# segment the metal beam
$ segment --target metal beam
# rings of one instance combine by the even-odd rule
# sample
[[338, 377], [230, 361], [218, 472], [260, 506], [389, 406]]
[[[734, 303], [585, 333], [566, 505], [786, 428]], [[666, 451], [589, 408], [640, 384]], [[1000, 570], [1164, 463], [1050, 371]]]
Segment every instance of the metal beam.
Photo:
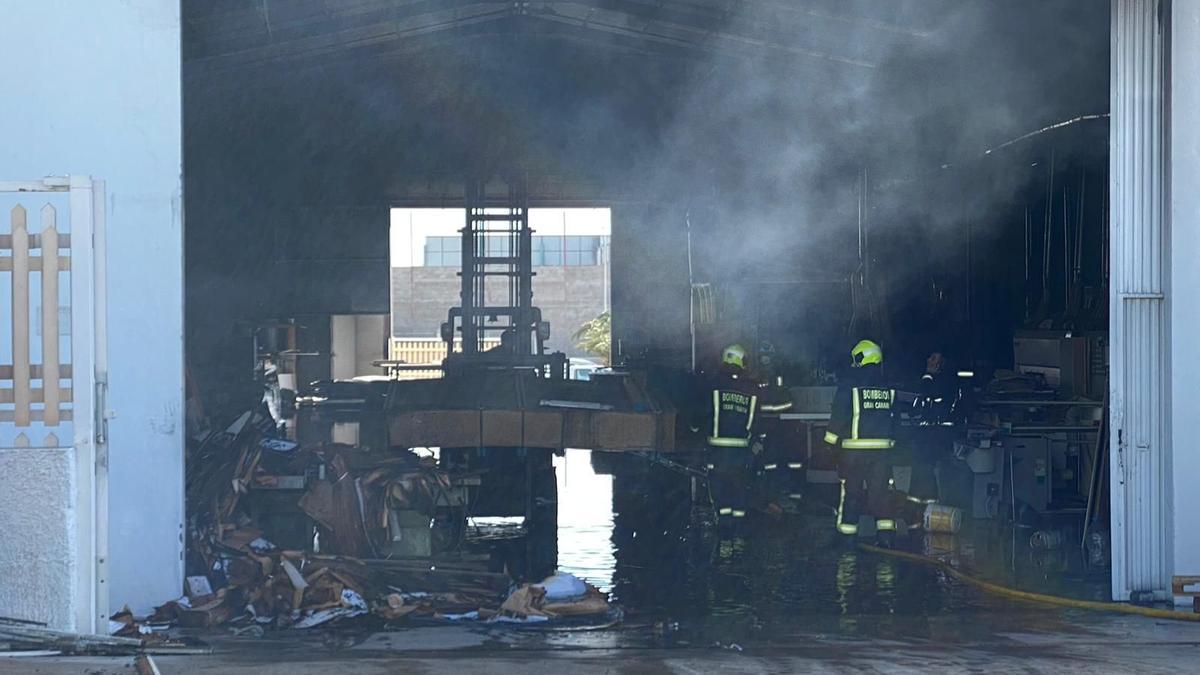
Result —
[[279, 41], [256, 47], [186, 60], [185, 67], [190, 72], [207, 72], [260, 65], [302, 57], [321, 56], [396, 41], [407, 38], [500, 19], [512, 16], [512, 2], [477, 2], [455, 8], [422, 13], [304, 37]]
[[[761, 12], [742, 13], [675, 2], [662, 5], [645, 0], [619, 0], [624, 9], [602, 8], [589, 2], [564, 0], [522, 4], [507, 2], [471, 2], [446, 8], [445, 3], [429, 4], [421, 0], [413, 0], [398, 6], [364, 2], [356, 9], [313, 13], [304, 19], [267, 26], [264, 17], [253, 29], [226, 31], [227, 35], [245, 39], [261, 35], [267, 44], [189, 58], [185, 65], [190, 74], [256, 66], [301, 58], [330, 57], [368, 47], [400, 43], [405, 39], [521, 15], [579, 28], [599, 34], [618, 35], [662, 46], [741, 56], [776, 53], [869, 69], [877, 66], [877, 60], [779, 39], [784, 30], [772, 22], [759, 19]], [[382, 15], [388, 17], [337, 30], [319, 31], [302, 37], [275, 39], [300, 29], [342, 25], [357, 18]], [[804, 15], [817, 16], [823, 20], [855, 23], [854, 19], [792, 9]], [[864, 20], [859, 25], [878, 31], [894, 31], [895, 27]], [[224, 31], [221, 22], [205, 21], [209, 26], [193, 25], [194, 30]], [[813, 36], [817, 30], [799, 22], [795, 27]], [[426, 8], [406, 14], [403, 9]]]

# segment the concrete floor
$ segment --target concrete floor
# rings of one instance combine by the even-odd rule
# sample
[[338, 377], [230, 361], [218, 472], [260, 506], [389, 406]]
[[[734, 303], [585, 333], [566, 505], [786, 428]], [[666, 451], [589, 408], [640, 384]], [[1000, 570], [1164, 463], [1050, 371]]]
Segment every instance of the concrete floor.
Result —
[[[924, 673], [954, 672], [1141, 673], [1200, 672], [1200, 623], [1169, 621], [1018, 603], [981, 593], [931, 568], [856, 549], [833, 535], [829, 516], [764, 521], [714, 548], [686, 543], [657, 515], [620, 507], [603, 524], [575, 516], [596, 514], [595, 507], [576, 513], [560, 506], [559, 565], [608, 589], [625, 610], [625, 621], [611, 630], [571, 631], [476, 624], [420, 623], [374, 634], [358, 623], [326, 630], [272, 632], [261, 638], [236, 638], [224, 630], [198, 636], [213, 648], [212, 655], [155, 657], [162, 673], [286, 675], [451, 672], [490, 673], [684, 673], [849, 672]], [[1106, 599], [1107, 582], [1064, 576], [1061, 556], [1039, 557], [1022, 548], [1014, 554], [1011, 530], [997, 535], [981, 528], [961, 534], [945, 558], [999, 583], [1072, 597]], [[61, 657], [13, 659], [0, 654], [0, 674], [125, 675], [131, 673], [131, 658]], [[582, 480], [573, 476], [573, 493], [581, 492]], [[921, 551], [922, 541], [910, 541], [908, 546]]]
[[[651, 629], [627, 628], [597, 633], [555, 633], [453, 626], [420, 628], [355, 637], [355, 644], [339, 644], [335, 638], [243, 640], [217, 636], [210, 640], [215, 653], [201, 656], [157, 656], [155, 660], [163, 673], [254, 673], [258, 675], [300, 675], [335, 672], [346, 674], [463, 672], [478, 673], [629, 673], [768, 673], [791, 672], [836, 673], [848, 672], [885, 673], [997, 672], [1054, 673], [1194, 673], [1200, 665], [1200, 625], [1130, 617], [1103, 617], [1085, 624], [1071, 623], [1062, 631], [990, 632], [983, 626], [968, 627], [972, 640], [919, 640], [849, 639], [836, 635], [812, 633], [783, 646], [773, 639], [743, 644], [740, 652], [725, 646], [664, 648], [652, 646], [646, 635]], [[43, 657], [39, 658], [0, 658], [0, 673], [59, 675], [126, 675], [131, 672], [131, 657]], [[1073, 616], [1051, 616], [1052, 622]], [[1019, 611], [1043, 611], [1025, 607]]]

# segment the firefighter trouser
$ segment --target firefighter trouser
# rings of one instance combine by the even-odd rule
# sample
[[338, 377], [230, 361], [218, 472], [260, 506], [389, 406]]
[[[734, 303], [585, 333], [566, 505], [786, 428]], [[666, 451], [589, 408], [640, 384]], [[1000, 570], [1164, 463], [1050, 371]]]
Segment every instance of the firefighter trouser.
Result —
[[893, 456], [890, 450], [851, 450], [839, 449], [839, 474], [841, 489], [836, 523], [838, 531], [844, 534], [856, 534], [860, 517], [869, 516], [874, 517], [878, 531], [892, 531], [896, 529], [894, 496], [889, 486]]
[[740, 518], [744, 516], [748, 505], [748, 480], [751, 470], [753, 454], [749, 448], [717, 447], [710, 447], [708, 451], [709, 483], [713, 504], [719, 516]]
[[895, 461], [898, 465], [909, 466], [911, 470], [909, 480], [905, 490], [896, 492], [901, 512], [909, 523], [920, 523], [927, 504], [936, 503], [939, 495], [935, 468], [937, 461], [949, 452], [940, 429], [931, 429], [924, 433], [920, 433], [899, 455]]
[[797, 500], [801, 499], [806, 480], [805, 467], [800, 448], [785, 446], [781, 447], [768, 445], [761, 463], [762, 490], [769, 499], [786, 499]]

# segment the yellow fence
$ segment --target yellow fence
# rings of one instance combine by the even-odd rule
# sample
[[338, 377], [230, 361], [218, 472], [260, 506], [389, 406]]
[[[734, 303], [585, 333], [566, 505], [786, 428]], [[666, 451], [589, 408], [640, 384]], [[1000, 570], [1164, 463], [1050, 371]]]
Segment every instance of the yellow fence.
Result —
[[[29, 428], [37, 421], [46, 427], [54, 427], [71, 417], [72, 387], [61, 382], [72, 377], [71, 365], [60, 360], [59, 291], [59, 275], [70, 270], [70, 257], [59, 253], [70, 250], [70, 235], [58, 233], [55, 208], [47, 203], [41, 210], [40, 233], [30, 234], [25, 207], [17, 205], [10, 212], [11, 234], [0, 236], [0, 250], [9, 251], [12, 255], [0, 256], [0, 272], [11, 273], [11, 316], [12, 364], [0, 364], [0, 382], [11, 383], [11, 388], [0, 386], [0, 421], [11, 422], [18, 428]], [[33, 336], [30, 307], [32, 278], [35, 271], [40, 281], [41, 329], [41, 364], [31, 363], [31, 340]], [[23, 433], [17, 436], [17, 446], [28, 444], [28, 437]], [[47, 438], [47, 443], [58, 444], [58, 438]]]
[[[394, 378], [407, 380], [414, 379], [431, 379], [441, 377], [440, 366], [446, 354], [445, 342], [437, 338], [393, 338], [389, 341], [389, 360], [406, 364], [428, 364], [434, 367], [427, 370], [393, 370], [391, 373]], [[483, 347], [489, 349], [500, 344], [499, 338], [489, 338], [484, 340]], [[454, 352], [462, 352], [462, 343], [460, 339], [455, 341]]]

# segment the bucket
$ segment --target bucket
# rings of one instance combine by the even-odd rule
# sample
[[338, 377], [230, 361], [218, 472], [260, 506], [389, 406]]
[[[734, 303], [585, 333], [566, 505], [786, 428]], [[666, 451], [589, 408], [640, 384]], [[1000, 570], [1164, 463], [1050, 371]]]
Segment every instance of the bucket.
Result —
[[953, 534], [959, 531], [962, 521], [962, 512], [959, 508], [937, 504], [929, 504], [924, 511], [923, 524], [925, 531], [931, 533], [948, 533]]
[[955, 551], [957, 541], [955, 536], [951, 534], [941, 533], [926, 533], [923, 540], [925, 554], [931, 556], [944, 555]]
[[1051, 550], [1060, 548], [1063, 542], [1063, 536], [1061, 532], [1056, 530], [1042, 530], [1036, 532], [1031, 536], [1030, 543], [1031, 547], [1036, 549]]

